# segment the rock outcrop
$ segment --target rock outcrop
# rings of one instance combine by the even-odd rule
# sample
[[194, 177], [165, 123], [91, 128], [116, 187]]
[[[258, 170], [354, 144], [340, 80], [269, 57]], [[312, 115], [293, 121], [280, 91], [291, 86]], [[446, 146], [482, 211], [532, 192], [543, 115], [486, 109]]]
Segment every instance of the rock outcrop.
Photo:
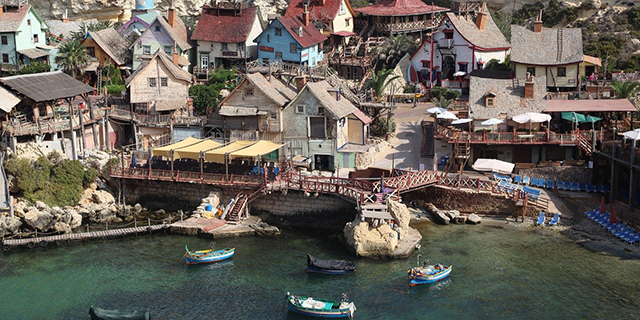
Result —
[[255, 224], [250, 226], [250, 227], [254, 229], [257, 236], [279, 236], [281, 233], [279, 229], [264, 222], [259, 222]]
[[19, 232], [19, 228], [21, 227], [23, 223], [19, 219], [14, 217], [14, 218], [7, 216], [4, 216], [0, 217], [0, 234], [10, 235], [11, 234], [16, 234]]
[[470, 214], [468, 217], [466, 222], [469, 224], [480, 224], [481, 222], [481, 217], [475, 214]]
[[440, 210], [432, 204], [428, 202], [425, 206], [426, 211], [432, 216], [433, 221], [437, 223], [446, 225], [450, 223], [450, 219], [445, 213], [445, 212]]

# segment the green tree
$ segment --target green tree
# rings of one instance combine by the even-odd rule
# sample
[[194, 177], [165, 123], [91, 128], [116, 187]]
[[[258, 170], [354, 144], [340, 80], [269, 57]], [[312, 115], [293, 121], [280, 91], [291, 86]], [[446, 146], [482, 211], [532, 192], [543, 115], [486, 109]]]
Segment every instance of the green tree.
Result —
[[200, 115], [206, 114], [207, 110], [212, 108], [217, 105], [218, 101], [219, 90], [215, 90], [214, 86], [206, 85], [194, 85], [189, 88], [189, 96], [193, 98], [193, 102], [194, 110]]
[[447, 99], [442, 97], [438, 98], [434, 97], [433, 99], [432, 97], [432, 103], [436, 106], [434, 107], [439, 107], [444, 109], [448, 109], [452, 104], [454, 100], [450, 99]]
[[640, 83], [631, 81], [619, 81], [615, 80], [611, 83], [611, 87], [614, 91], [617, 98], [630, 98], [636, 95], [640, 92]]
[[394, 68], [397, 64], [407, 53], [412, 54], [417, 49], [417, 45], [415, 41], [411, 38], [403, 34], [398, 35], [389, 37], [385, 40], [377, 51], [379, 59], [385, 62], [385, 64], [391, 68]]
[[384, 96], [384, 92], [391, 82], [399, 78], [399, 76], [393, 76], [389, 78], [392, 74], [393, 70], [389, 69], [383, 69], [377, 72], [375, 70], [371, 70], [371, 85], [374, 91], [376, 101], [379, 103], [382, 102]]
[[16, 75], [31, 74], [36, 73], [49, 72], [50, 70], [50, 66], [48, 62], [44, 61], [32, 61], [29, 65], [25, 65], [21, 63], [19, 68], [17, 72], [12, 73]]
[[510, 59], [510, 55], [507, 55], [507, 56], [504, 62], [500, 63], [498, 59], [492, 59], [487, 62], [484, 67], [484, 69], [490, 70], [501, 71], [511, 71], [512, 69]]
[[70, 39], [81, 42], [86, 36], [86, 32], [93, 31], [98, 31], [114, 27], [114, 22], [109, 20], [104, 20], [96, 22], [87, 24], [88, 23], [83, 22], [80, 26], [79, 30], [71, 32]]
[[75, 78], [78, 78], [81, 73], [82, 69], [90, 62], [90, 58], [85, 47], [81, 46], [80, 41], [68, 41], [60, 45], [58, 54], [55, 59], [56, 63], [63, 68], [64, 72], [71, 75]]

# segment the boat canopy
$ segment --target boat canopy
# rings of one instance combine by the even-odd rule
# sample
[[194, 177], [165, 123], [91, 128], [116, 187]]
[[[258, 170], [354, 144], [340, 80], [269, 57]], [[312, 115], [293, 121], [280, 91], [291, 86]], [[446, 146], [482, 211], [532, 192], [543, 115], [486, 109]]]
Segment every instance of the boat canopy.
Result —
[[270, 141], [262, 140], [252, 145], [229, 154], [230, 158], [253, 157], [259, 157], [270, 153], [274, 151], [279, 149], [285, 145], [281, 144], [277, 144]]
[[321, 269], [330, 270], [346, 270], [355, 271], [357, 266], [355, 261], [335, 260], [324, 260], [318, 259], [307, 253], [307, 263], [308, 267], [313, 267]]
[[198, 143], [203, 140], [195, 138], [189, 137], [180, 142], [162, 147], [152, 149], [152, 156], [162, 156], [167, 158], [171, 158], [171, 151], [189, 146]]
[[196, 160], [200, 160], [200, 153], [208, 151], [222, 146], [222, 144], [214, 141], [206, 139], [208, 140], [203, 140], [199, 142], [189, 146], [174, 150], [174, 159], [183, 159], [183, 158]]
[[210, 162], [225, 163], [225, 154], [234, 152], [240, 150], [256, 143], [256, 142], [252, 141], [248, 141], [238, 140], [227, 145], [223, 147], [218, 148], [205, 152], [205, 161]]

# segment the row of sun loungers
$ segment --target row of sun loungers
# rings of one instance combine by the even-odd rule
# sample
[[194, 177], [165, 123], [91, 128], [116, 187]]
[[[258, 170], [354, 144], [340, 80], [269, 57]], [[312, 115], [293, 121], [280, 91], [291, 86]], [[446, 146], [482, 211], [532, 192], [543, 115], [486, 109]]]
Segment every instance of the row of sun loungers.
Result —
[[541, 197], [542, 191], [540, 190], [525, 186], [523, 186], [508, 182], [505, 180], [499, 180], [498, 187], [501, 191], [510, 193], [520, 191], [526, 193], [529, 200], [536, 201]]
[[[535, 224], [535, 225], [540, 226], [544, 226], [545, 220], [546, 222], [546, 217], [544, 212], [540, 212], [537, 220]], [[549, 221], [548, 225], [550, 226], [554, 226], [558, 224], [559, 224], [560, 220], [559, 213], [554, 213], [554, 214], [553, 218]]]
[[559, 181], [549, 180], [542, 178], [532, 178], [527, 176], [515, 175], [513, 179], [509, 176], [494, 174], [493, 176], [496, 181], [506, 181], [510, 183], [521, 184], [527, 186], [532, 186], [541, 188], [552, 189], [556, 186], [558, 190], [573, 191], [585, 191], [591, 193], [607, 193], [611, 190], [609, 185], [595, 185], [583, 183], [564, 181]]
[[624, 222], [620, 222], [619, 219], [613, 223], [610, 220], [611, 217], [609, 212], [601, 213], [599, 211], [599, 206], [597, 206], [595, 210], [591, 211], [585, 212], [585, 215], [606, 229], [612, 234], [618, 238], [630, 244], [640, 243], [640, 232], [636, 232], [636, 231], [633, 227], [629, 226]]

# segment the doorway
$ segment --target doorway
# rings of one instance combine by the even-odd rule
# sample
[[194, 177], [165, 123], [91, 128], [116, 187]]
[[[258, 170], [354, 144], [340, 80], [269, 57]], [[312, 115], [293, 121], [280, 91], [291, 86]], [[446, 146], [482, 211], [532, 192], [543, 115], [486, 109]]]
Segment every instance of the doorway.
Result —
[[334, 170], [334, 157], [330, 155], [314, 155], [314, 168], [315, 170], [324, 171], [329, 171], [333, 172]]

